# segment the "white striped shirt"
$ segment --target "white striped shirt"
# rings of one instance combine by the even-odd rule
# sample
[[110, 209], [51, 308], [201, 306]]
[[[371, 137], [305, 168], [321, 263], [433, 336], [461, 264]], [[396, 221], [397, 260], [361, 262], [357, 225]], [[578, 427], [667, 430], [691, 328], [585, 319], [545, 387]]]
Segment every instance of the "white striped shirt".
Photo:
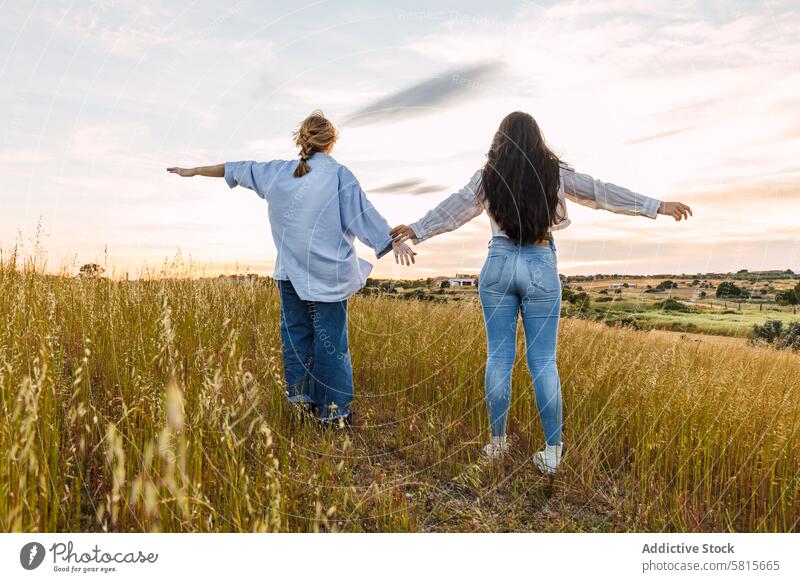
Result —
[[[562, 220], [548, 229], [552, 231], [565, 229], [571, 222], [568, 217], [565, 198], [594, 209], [603, 209], [617, 214], [640, 215], [655, 219], [662, 201], [632, 191], [614, 184], [597, 180], [586, 174], [577, 173], [569, 166], [561, 163], [558, 195]], [[419, 220], [409, 225], [417, 235], [417, 243], [439, 234], [457, 229], [482, 213], [485, 208], [479, 194], [482, 170], [478, 170], [462, 189], [448, 197]], [[506, 236], [490, 215], [492, 236]]]

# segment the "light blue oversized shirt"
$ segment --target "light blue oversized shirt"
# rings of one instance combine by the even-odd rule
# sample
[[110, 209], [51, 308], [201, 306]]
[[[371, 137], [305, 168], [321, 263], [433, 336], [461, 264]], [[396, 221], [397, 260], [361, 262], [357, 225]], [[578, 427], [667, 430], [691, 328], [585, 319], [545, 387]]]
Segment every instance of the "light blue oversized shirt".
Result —
[[241, 161], [225, 163], [224, 177], [230, 187], [241, 186], [251, 189], [267, 201], [269, 222], [277, 251], [277, 257], [273, 277], [277, 280], [289, 280], [302, 300], [328, 302], [342, 301], [363, 287], [372, 268], [370, 263], [357, 257], [354, 242], [355, 237], [373, 249], [378, 259], [391, 250], [390, 226], [369, 201], [353, 173], [329, 155], [317, 152], [307, 161], [311, 171], [299, 178], [292, 176], [300, 160], [276, 160], [268, 162]]

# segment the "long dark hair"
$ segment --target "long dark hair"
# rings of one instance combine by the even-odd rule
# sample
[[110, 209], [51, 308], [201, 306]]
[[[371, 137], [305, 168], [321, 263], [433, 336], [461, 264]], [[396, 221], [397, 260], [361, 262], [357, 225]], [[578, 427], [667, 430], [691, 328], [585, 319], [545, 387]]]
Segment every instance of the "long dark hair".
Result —
[[560, 180], [559, 158], [546, 145], [538, 125], [531, 115], [523, 112], [512, 112], [503, 119], [495, 135], [482, 172], [481, 193], [487, 211], [508, 237], [518, 244], [530, 244], [544, 239], [550, 226], [563, 220], [563, 212], [558, 195]]

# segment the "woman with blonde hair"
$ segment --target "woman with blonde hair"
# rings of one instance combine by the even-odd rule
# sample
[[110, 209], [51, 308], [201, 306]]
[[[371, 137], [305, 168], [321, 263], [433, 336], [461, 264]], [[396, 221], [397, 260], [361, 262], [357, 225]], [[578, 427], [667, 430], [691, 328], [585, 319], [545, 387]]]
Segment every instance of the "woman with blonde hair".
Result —
[[320, 422], [339, 426], [350, 422], [350, 406], [353, 396], [353, 374], [348, 344], [347, 321], [348, 298], [365, 284], [373, 265], [357, 257], [353, 242], [356, 238], [374, 250], [378, 259], [394, 249], [396, 262], [408, 265], [414, 261], [414, 253], [405, 243], [393, 243], [388, 223], [370, 203], [355, 176], [330, 155], [338, 136], [335, 126], [318, 110], [303, 121], [294, 133], [295, 144], [299, 149], [299, 160], [241, 161], [188, 169], [173, 167], [166, 170], [181, 176], [223, 177], [230, 187], [241, 186], [252, 190], [267, 202], [270, 228], [278, 252], [273, 275], [280, 289], [280, 323], [287, 396], [290, 402], [313, 409]]

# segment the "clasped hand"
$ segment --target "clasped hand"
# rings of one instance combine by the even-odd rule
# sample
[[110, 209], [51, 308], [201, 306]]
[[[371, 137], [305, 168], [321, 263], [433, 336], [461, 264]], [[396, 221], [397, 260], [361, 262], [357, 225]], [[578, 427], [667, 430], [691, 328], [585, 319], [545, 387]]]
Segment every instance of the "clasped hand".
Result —
[[396, 263], [409, 266], [415, 262], [415, 257], [417, 253], [411, 249], [409, 245], [403, 242], [392, 241], [392, 248], [395, 258]]

